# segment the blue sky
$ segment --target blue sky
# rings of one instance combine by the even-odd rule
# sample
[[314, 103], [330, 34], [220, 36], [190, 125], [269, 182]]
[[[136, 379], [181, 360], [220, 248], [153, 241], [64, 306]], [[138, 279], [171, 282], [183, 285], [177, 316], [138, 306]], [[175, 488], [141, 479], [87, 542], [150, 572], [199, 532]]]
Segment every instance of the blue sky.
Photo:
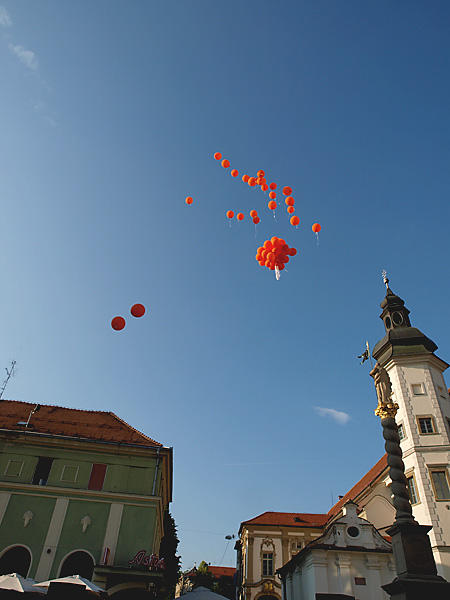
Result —
[[[412, 322], [439, 345], [438, 356], [450, 360], [448, 253], [449, 205], [449, 47], [450, 5], [446, 2], [284, 1], [114, 1], [3, 0], [0, 11], [0, 132], [1, 271], [0, 369], [17, 359], [18, 374], [8, 383], [5, 398], [88, 409], [109, 410], [174, 451], [174, 499], [171, 509], [178, 526], [184, 569], [202, 560], [234, 566], [234, 548], [223, 536], [237, 533], [240, 523], [265, 511], [326, 512], [384, 453], [380, 425], [373, 413], [377, 400], [367, 364], [360, 366], [356, 356], [383, 336], [379, 304], [385, 293], [380, 270], [387, 269], [392, 289], [406, 300]], [[212, 157], [219, 150], [241, 174], [265, 170], [270, 181], [293, 187], [300, 227], [291, 227], [283, 203], [274, 221], [264, 194], [234, 178]], [[298, 249], [279, 281], [255, 261], [256, 247], [276, 234]], [[145, 318], [133, 319], [127, 311], [137, 301], [147, 306]], [[109, 321], [117, 314], [128, 318], [123, 332], [113, 332]], [[243, 222], [230, 225], [224, 213], [230, 209], [247, 215]], [[262, 218], [256, 233], [248, 214], [254, 208]], [[319, 246], [310, 228], [313, 222], [322, 223]], [[188, 194], [195, 199], [190, 207], [183, 202]]]

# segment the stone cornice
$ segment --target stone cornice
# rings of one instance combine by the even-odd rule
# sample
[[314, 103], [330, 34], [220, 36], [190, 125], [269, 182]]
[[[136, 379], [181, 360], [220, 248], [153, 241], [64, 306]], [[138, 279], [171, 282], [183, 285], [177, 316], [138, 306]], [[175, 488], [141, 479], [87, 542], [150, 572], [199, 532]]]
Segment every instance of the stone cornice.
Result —
[[22, 495], [41, 497], [47, 497], [56, 499], [63, 497], [76, 500], [84, 500], [94, 502], [117, 502], [129, 504], [138, 504], [143, 506], [151, 504], [157, 508], [161, 503], [163, 499], [159, 496], [149, 496], [109, 492], [88, 490], [72, 488], [71, 489], [59, 487], [43, 486], [16, 483], [18, 484], [0, 482], [0, 490]]

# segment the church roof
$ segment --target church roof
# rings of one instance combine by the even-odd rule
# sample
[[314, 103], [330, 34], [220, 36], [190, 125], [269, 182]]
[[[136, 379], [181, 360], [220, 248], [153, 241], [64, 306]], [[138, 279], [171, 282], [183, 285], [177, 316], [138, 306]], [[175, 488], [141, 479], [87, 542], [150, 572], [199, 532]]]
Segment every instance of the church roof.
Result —
[[29, 425], [25, 429], [25, 424], [28, 420], [31, 412], [36, 407], [35, 403], [7, 400], [0, 400], [0, 430], [23, 432], [31, 434], [44, 434], [72, 438], [82, 441], [97, 441], [109, 443], [136, 445], [144, 447], [162, 447], [162, 445], [129, 425], [112, 412], [75, 409], [51, 405], [38, 405], [41, 407], [31, 417]]
[[353, 501], [381, 475], [387, 468], [387, 453], [349, 490], [328, 512], [328, 519], [334, 518], [340, 511], [345, 503], [351, 500]]
[[326, 523], [328, 519], [327, 514], [295, 513], [275, 512], [267, 511], [247, 521], [242, 522], [241, 526], [246, 525], [282, 526], [285, 527], [323, 527]]

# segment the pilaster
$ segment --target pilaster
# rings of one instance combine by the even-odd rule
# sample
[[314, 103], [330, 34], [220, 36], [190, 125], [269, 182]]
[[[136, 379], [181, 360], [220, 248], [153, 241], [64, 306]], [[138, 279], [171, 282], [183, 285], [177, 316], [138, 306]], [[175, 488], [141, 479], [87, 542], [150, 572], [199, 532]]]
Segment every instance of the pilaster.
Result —
[[69, 499], [63, 498], [58, 498], [56, 501], [49, 527], [40, 559], [36, 572], [35, 579], [37, 581], [44, 581], [48, 578], [52, 567], [55, 554], [59, 541], [69, 502]]

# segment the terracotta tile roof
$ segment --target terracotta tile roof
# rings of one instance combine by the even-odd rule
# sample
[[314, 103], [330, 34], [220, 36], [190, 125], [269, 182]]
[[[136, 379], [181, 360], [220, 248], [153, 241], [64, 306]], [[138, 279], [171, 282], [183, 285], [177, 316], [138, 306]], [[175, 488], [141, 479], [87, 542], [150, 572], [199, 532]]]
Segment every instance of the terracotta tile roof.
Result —
[[226, 576], [233, 577], [236, 571], [236, 568], [232, 567], [212, 566], [210, 564], [209, 568], [214, 578], [219, 578], [222, 576]]
[[387, 454], [386, 454], [343, 496], [328, 512], [328, 518], [331, 519], [338, 514], [345, 503], [350, 500], [354, 501], [356, 497], [375, 481], [383, 472], [387, 467]]
[[260, 525], [273, 526], [296, 527], [323, 527], [327, 522], [329, 515], [325, 514], [295, 513], [273, 512], [268, 511], [256, 517], [247, 521], [245, 521], [240, 525]]
[[32, 415], [28, 429], [17, 423], [27, 421], [31, 411], [35, 408], [36, 404], [18, 401], [0, 400], [0, 429], [23, 431], [62, 436], [79, 439], [144, 446], [162, 447], [162, 445], [138, 431], [111, 412], [81, 410], [49, 405], [40, 405], [40, 410]]

